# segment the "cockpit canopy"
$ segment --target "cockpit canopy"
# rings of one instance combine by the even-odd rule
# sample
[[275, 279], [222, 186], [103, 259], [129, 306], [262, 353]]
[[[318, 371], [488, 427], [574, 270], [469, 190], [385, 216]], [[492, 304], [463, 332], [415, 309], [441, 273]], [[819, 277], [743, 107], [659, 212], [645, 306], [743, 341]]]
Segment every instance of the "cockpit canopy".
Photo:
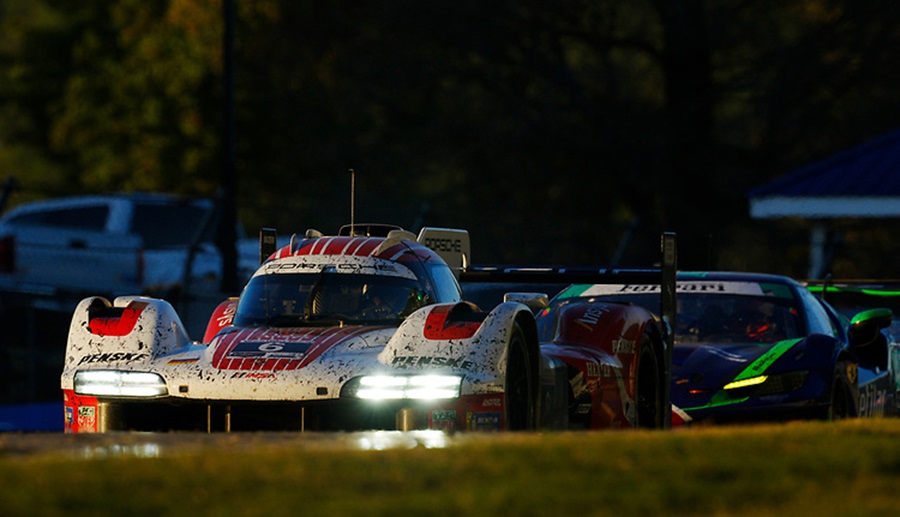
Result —
[[451, 270], [444, 263], [436, 262], [427, 265], [417, 262], [399, 263], [371, 257], [343, 257], [348, 262], [332, 259], [324, 260], [319, 257], [291, 257], [264, 265], [247, 284], [241, 296], [234, 322], [236, 326], [265, 325], [283, 327], [314, 325], [358, 324], [395, 325], [419, 308], [432, 303], [459, 301], [461, 297], [458, 285]]

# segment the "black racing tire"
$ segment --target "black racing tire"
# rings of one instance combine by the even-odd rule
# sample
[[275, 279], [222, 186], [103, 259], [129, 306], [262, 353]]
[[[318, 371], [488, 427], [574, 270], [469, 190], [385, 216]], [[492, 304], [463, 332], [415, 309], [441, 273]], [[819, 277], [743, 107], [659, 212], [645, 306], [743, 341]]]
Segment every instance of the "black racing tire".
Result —
[[512, 431], [531, 430], [535, 428], [536, 413], [535, 394], [537, 387], [536, 373], [531, 366], [532, 359], [525, 333], [517, 322], [511, 333], [507, 353], [505, 392], [506, 401], [505, 406], [506, 429]]
[[652, 339], [645, 334], [639, 347], [636, 382], [636, 417], [635, 428], [658, 429], [663, 427], [662, 401], [663, 387], [662, 371]]
[[852, 364], [848, 362], [842, 361], [837, 363], [834, 376], [830, 403], [825, 415], [825, 420], [840, 420], [857, 417], [856, 395], [856, 391], [853, 387], [847, 373]]

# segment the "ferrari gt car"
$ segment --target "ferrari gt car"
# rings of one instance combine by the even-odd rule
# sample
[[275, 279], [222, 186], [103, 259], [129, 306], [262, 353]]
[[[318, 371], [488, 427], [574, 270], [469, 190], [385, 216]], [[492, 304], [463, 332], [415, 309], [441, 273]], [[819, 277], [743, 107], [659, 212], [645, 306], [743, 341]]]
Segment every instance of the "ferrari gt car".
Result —
[[[694, 423], [774, 421], [789, 419], [824, 419], [860, 416], [860, 379], [869, 376], [868, 370], [878, 367], [863, 359], [876, 350], [885, 348], [883, 329], [891, 323], [892, 314], [889, 309], [869, 309], [848, 320], [799, 283], [786, 277], [766, 274], [726, 272], [678, 272], [676, 288], [677, 304], [671, 385], [671, 403], [685, 412]], [[590, 302], [621, 302], [653, 309], [657, 304], [656, 287], [643, 285], [572, 285], [555, 297], [547, 310], [560, 311], [572, 304]], [[539, 336], [546, 330], [538, 328]]]
[[[387, 225], [349, 225], [330, 237], [312, 229], [276, 249], [273, 231], [261, 232], [261, 265], [236, 299], [224, 300], [212, 314], [204, 337], [192, 340], [172, 306], [163, 299], [126, 295], [112, 300], [94, 296], [82, 300], [73, 313], [61, 379], [66, 432], [148, 431], [331, 430], [402, 429], [487, 430], [587, 427], [595, 428], [660, 427], [667, 426], [666, 339], [669, 334], [664, 320], [642, 307], [591, 302], [572, 305], [553, 319], [553, 329], [542, 344], [533, 310], [534, 297], [512, 295], [494, 306], [482, 307], [462, 299], [458, 276], [469, 264], [469, 237], [465, 230], [425, 228], [418, 235]], [[655, 269], [641, 279], [661, 283], [665, 275]]]
[[[900, 320], [894, 319], [889, 327], [883, 330], [886, 340], [878, 340], [859, 356], [859, 398], [858, 408], [860, 417], [900, 416]], [[853, 318], [856, 314], [873, 308], [884, 307], [896, 313], [900, 308], [900, 285], [897, 281], [830, 280], [822, 282], [809, 281], [805, 282], [810, 291], [821, 297], [846, 318]]]

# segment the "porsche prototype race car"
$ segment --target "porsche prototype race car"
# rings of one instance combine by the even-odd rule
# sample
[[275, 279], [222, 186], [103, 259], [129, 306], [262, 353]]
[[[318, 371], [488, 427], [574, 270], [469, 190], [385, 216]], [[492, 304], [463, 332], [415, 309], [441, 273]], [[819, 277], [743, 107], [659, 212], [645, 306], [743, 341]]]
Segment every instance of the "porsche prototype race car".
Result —
[[[554, 318], [555, 330], [546, 345], [539, 344], [536, 320], [531, 308], [513, 298], [484, 310], [462, 299], [457, 276], [469, 263], [468, 233], [462, 230], [424, 228], [419, 235], [385, 225], [354, 225], [328, 237], [314, 230], [276, 250], [272, 232], [261, 233], [261, 265], [237, 299], [225, 300], [214, 312], [202, 341], [191, 340], [173, 308], [164, 300], [135, 296], [117, 297], [112, 303], [101, 297], [84, 298], [73, 313], [62, 376], [66, 432], [102, 432], [120, 430], [167, 431], [429, 429], [460, 430], [517, 430], [578, 427], [666, 427], [665, 323], [645, 309], [617, 304], [583, 303]], [[644, 281], [663, 281], [660, 269], [636, 276]], [[670, 288], [661, 291], [674, 293], [674, 271]]]
[[[868, 377], [877, 366], [862, 359], [876, 349], [886, 350], [882, 329], [891, 323], [892, 315], [890, 309], [874, 309], [861, 312], [850, 321], [794, 280], [780, 276], [753, 273], [699, 272], [679, 272], [677, 278], [677, 312], [671, 383], [672, 404], [687, 413], [693, 422], [747, 422], [773, 420], [855, 417], [865, 412], [861, 404], [860, 379]], [[584, 285], [572, 286], [558, 295], [548, 309], [557, 312], [572, 304], [588, 302], [624, 302], [651, 308], [656, 306], [655, 286], [637, 285]]]

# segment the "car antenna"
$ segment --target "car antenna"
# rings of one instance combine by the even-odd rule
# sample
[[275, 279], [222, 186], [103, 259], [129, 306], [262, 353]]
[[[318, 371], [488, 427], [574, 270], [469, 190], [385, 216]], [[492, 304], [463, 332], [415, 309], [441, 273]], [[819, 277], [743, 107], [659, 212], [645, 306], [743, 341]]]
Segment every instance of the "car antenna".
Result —
[[831, 273], [827, 273], [824, 279], [823, 284], [821, 295], [822, 300], [826, 301], [826, 295], [829, 288], [833, 286], [833, 281]]
[[350, 237], [355, 235], [354, 225], [355, 207], [355, 169], [349, 169], [351, 176], [351, 188], [350, 211]]

